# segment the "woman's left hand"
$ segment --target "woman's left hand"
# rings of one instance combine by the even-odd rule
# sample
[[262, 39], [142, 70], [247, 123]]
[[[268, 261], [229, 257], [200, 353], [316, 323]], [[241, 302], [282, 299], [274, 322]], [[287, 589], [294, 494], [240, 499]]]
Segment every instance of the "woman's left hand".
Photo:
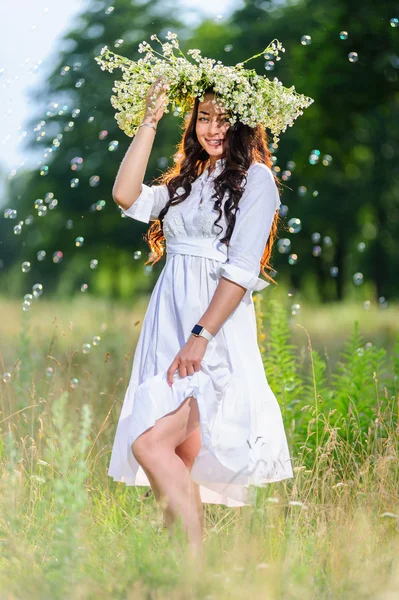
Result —
[[180, 350], [171, 364], [167, 371], [167, 380], [170, 387], [173, 383], [173, 375], [178, 369], [180, 377], [184, 378], [188, 375], [192, 375], [196, 372], [200, 371], [201, 362], [206, 350], [208, 342], [204, 337], [191, 335], [188, 341]]

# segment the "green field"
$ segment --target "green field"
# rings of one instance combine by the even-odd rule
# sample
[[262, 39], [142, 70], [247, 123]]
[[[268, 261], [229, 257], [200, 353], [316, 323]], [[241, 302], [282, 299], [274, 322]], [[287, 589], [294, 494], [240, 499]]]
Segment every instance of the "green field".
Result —
[[184, 539], [178, 535], [171, 541], [153, 496], [143, 497], [148, 488], [130, 488], [111, 482], [106, 473], [115, 427], [129, 378], [133, 354], [148, 297], [132, 308], [83, 296], [62, 303], [39, 298], [26, 313], [18, 302], [1, 298], [0, 411], [0, 544], [0, 589], [2, 598], [35, 598], [224, 599], [370, 599], [395, 600], [399, 587], [399, 471], [398, 466], [399, 306], [364, 309], [363, 304], [316, 306], [303, 305], [297, 315], [290, 314], [295, 300], [278, 294], [256, 295], [259, 341], [268, 380], [281, 406], [294, 463], [295, 479], [258, 489], [256, 507], [230, 508], [205, 504], [205, 569], [201, 572], [187, 566]]

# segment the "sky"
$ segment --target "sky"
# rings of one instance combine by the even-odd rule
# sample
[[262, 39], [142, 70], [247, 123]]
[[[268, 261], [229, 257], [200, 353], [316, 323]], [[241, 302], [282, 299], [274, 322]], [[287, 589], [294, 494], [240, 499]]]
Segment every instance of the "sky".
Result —
[[[0, 132], [0, 172], [7, 178], [21, 167], [38, 166], [38, 157], [29, 157], [21, 142], [26, 134], [24, 129], [28, 116], [32, 114], [32, 107], [26, 93], [28, 89], [40, 87], [40, 81], [50, 72], [54, 59], [57, 55], [57, 40], [68, 31], [73, 18], [90, 4], [89, 0], [8, 0], [5, 8], [2, 9], [2, 34], [0, 38], [0, 112], [2, 126]], [[179, 0], [188, 9], [186, 23], [189, 19], [190, 9], [202, 8], [204, 15], [213, 16], [221, 15], [224, 19], [235, 8], [241, 4], [241, 0]], [[107, 0], [106, 6], [117, 6], [119, 0]]]

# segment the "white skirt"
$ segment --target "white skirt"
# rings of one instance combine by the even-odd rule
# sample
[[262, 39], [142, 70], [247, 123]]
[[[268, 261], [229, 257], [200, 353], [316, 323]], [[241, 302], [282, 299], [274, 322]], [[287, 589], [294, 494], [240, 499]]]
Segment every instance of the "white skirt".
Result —
[[180, 253], [178, 248], [168, 252], [166, 262], [153, 289], [143, 322], [134, 356], [131, 376], [124, 400], [115, 436], [108, 473], [114, 480], [137, 486], [150, 486], [146, 474], [133, 455], [131, 445], [140, 434], [155, 424], [156, 420], [175, 410], [189, 396], [195, 396], [199, 409], [202, 446], [191, 471], [192, 479], [200, 485], [201, 502], [233, 506], [254, 505], [257, 486], [293, 477], [292, 466], [279, 404], [267, 381], [257, 339], [256, 315], [251, 291], [247, 290], [241, 302], [207, 345], [200, 371], [183, 378], [176, 371], [172, 388], [168, 385], [166, 372], [176, 355], [189, 338], [191, 330], [208, 308], [220, 278], [219, 270], [222, 264], [205, 246], [196, 255]]

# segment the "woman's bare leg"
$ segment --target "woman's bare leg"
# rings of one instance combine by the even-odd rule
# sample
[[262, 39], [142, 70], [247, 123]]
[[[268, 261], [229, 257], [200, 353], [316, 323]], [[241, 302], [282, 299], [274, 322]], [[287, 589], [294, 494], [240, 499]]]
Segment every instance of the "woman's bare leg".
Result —
[[165, 505], [168, 523], [173, 524], [176, 519], [181, 517], [183, 529], [187, 532], [190, 548], [193, 554], [201, 552], [202, 544], [202, 534], [201, 519], [198, 513], [198, 501], [189, 470], [175, 451], [194, 431], [199, 426], [199, 414], [196, 399], [189, 396], [176, 410], [157, 420], [153, 426], [141, 434], [132, 445], [133, 454], [146, 473], [149, 479], [154, 485], [154, 493], [161, 504]]

